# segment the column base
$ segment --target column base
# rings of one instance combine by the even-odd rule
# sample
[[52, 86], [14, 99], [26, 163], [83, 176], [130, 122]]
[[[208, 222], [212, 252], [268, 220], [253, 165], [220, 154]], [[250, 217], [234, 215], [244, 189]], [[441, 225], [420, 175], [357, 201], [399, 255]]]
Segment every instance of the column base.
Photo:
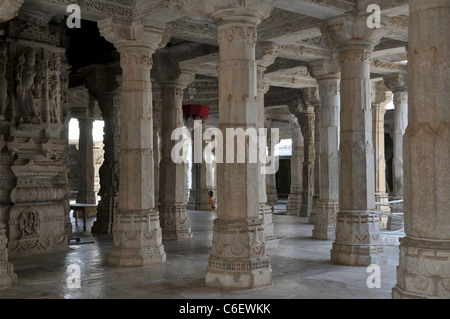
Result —
[[250, 289], [260, 287], [272, 285], [272, 271], [269, 262], [269, 257], [265, 254], [264, 231], [264, 227], [261, 219], [235, 220], [229, 221], [214, 219], [212, 251], [210, 256], [206, 273], [206, 285], [214, 287]]
[[397, 268], [397, 284], [393, 290], [393, 298], [437, 298], [450, 299], [450, 271], [449, 267], [450, 253], [450, 240], [440, 240], [414, 239], [408, 236], [400, 239], [400, 255], [399, 264]]
[[341, 244], [334, 242], [332, 247], [331, 254], [331, 262], [338, 264], [346, 265], [351, 266], [368, 266], [372, 264], [381, 264], [385, 263], [384, 249], [382, 245], [347, 245]]
[[336, 219], [337, 213], [339, 206], [338, 202], [330, 202], [318, 200], [316, 203], [316, 211], [317, 219], [312, 232], [312, 236], [314, 239], [325, 240], [334, 240], [336, 235]]
[[162, 204], [160, 207], [160, 211], [162, 230], [162, 236], [163, 240], [179, 241], [192, 239], [193, 235], [191, 231], [187, 214], [186, 205], [170, 204]]
[[299, 216], [301, 215], [302, 201], [302, 194], [300, 193], [290, 193], [288, 197], [288, 201], [286, 206], [287, 214], [288, 215], [295, 216]]
[[304, 191], [303, 193], [302, 191], [302, 201], [300, 213], [300, 217], [308, 217], [311, 215], [313, 208], [313, 193], [308, 191]]
[[113, 232], [113, 246], [107, 260], [110, 265], [115, 266], [125, 266], [136, 267], [150, 265], [161, 265], [165, 263], [166, 257], [162, 243], [162, 232], [159, 221], [159, 215], [157, 211], [153, 210], [152, 211], [126, 212], [119, 212], [115, 217]]
[[260, 217], [263, 221], [264, 227], [264, 236], [265, 248], [267, 249], [271, 249], [278, 248], [279, 246], [279, 240], [275, 234], [274, 231], [273, 218], [273, 214], [272, 210], [270, 206], [265, 204], [260, 204], [259, 211], [259, 215]]
[[77, 203], [90, 204], [95, 204], [97, 203], [96, 194], [94, 191], [79, 191], [77, 194], [76, 201]]
[[379, 215], [364, 211], [341, 211], [337, 213], [336, 228], [336, 238], [331, 251], [331, 261], [335, 263], [354, 266], [367, 266], [371, 264], [381, 264], [385, 262], [385, 258], [383, 246], [381, 243], [379, 225]]
[[[0, 265], [0, 290], [7, 289], [11, 287], [17, 283], [17, 274], [14, 273], [14, 267], [12, 263], [6, 262], [1, 262]], [[3, 252], [2, 251], [2, 255], [7, 253]]]

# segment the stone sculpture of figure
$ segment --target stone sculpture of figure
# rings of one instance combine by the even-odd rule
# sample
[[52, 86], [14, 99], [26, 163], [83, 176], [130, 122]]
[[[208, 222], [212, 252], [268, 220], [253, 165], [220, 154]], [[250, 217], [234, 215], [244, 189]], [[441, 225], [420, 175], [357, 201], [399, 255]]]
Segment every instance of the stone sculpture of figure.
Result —
[[2, 45], [1, 47], [0, 45], [0, 120], [5, 120], [8, 101], [7, 98], [7, 91], [8, 87], [7, 83], [6, 74], [7, 65], [6, 45]]
[[60, 96], [59, 77], [54, 74], [50, 76], [49, 81], [49, 102], [50, 122], [53, 123], [60, 123], [61, 119], [60, 106]]
[[25, 123], [39, 124], [41, 121], [39, 112], [37, 109], [34, 99], [33, 89], [35, 76], [36, 76], [35, 63], [36, 58], [34, 50], [30, 48], [19, 57], [16, 69], [16, 94], [18, 106], [17, 107], [19, 121], [20, 120]]

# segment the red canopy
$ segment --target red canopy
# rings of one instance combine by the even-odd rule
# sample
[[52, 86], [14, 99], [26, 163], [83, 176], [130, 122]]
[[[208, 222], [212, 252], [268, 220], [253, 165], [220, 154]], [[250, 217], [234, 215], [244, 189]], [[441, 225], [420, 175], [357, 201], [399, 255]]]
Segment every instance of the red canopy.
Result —
[[182, 107], [185, 117], [192, 117], [195, 119], [200, 118], [204, 119], [208, 118], [209, 114], [209, 106], [205, 105], [202, 105], [190, 104], [188, 105], [183, 105]]

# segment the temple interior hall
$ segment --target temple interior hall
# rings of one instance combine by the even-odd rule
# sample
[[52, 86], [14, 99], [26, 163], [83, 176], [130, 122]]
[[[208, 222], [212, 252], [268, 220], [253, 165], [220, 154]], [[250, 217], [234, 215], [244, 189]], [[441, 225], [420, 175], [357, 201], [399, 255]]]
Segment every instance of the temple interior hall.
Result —
[[0, 299], [178, 299], [182, 300], [357, 299], [450, 299], [450, 36], [450, 0], [3, 0], [0, 7]]

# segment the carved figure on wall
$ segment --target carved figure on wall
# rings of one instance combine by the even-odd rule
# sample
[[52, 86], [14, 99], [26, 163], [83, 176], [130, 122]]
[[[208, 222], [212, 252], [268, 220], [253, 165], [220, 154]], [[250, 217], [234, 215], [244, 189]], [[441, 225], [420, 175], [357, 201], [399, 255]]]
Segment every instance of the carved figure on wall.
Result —
[[34, 86], [34, 80], [37, 72], [35, 68], [36, 56], [34, 49], [30, 48], [20, 55], [17, 62], [15, 78], [16, 82], [17, 115], [20, 122], [38, 124], [41, 122], [40, 114], [36, 106], [34, 99], [34, 94], [33, 90]]
[[0, 45], [0, 120], [4, 120], [6, 119], [6, 115], [8, 100], [8, 96], [7, 92], [8, 88], [6, 76], [7, 64], [7, 48], [5, 44]]
[[50, 72], [48, 83], [49, 87], [49, 103], [50, 123], [61, 123], [61, 92], [60, 73], [61, 59], [58, 54], [51, 54], [48, 61], [48, 68]]

